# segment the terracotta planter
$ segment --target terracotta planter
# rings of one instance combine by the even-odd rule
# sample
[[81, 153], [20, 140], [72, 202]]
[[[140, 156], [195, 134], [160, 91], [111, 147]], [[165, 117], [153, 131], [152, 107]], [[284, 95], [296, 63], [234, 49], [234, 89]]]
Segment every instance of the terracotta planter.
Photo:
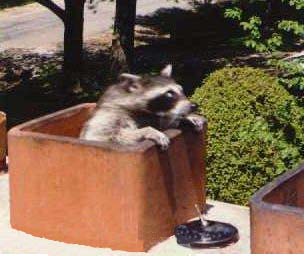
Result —
[[131, 251], [145, 251], [158, 242], [173, 234], [174, 226], [195, 216], [194, 203], [205, 204], [204, 185], [204, 168], [203, 157], [204, 143], [203, 133], [186, 132], [182, 134], [179, 130], [170, 130], [166, 132], [171, 139], [171, 145], [167, 152], [160, 151], [152, 142], [146, 141], [133, 149], [126, 151], [104, 148], [98, 142], [79, 140], [77, 137], [82, 126], [95, 104], [82, 104], [26, 123], [11, 129], [8, 136], [10, 164], [9, 163], [11, 210], [11, 226], [34, 235], [71, 243]]
[[304, 169], [302, 165], [297, 170], [283, 174], [274, 181], [264, 187], [255, 194], [251, 200], [250, 204], [251, 214], [251, 253], [269, 254], [271, 253], [282, 254], [298, 253], [300, 254], [304, 252]]
[[5, 113], [1, 112], [0, 113], [0, 171], [6, 168], [6, 144], [7, 140], [6, 129], [6, 117]]

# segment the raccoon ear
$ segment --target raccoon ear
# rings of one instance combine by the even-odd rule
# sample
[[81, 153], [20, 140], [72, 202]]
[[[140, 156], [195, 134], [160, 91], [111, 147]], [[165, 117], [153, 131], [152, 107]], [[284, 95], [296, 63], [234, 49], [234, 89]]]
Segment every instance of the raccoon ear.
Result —
[[127, 73], [124, 73], [120, 75], [119, 78], [121, 86], [128, 92], [133, 92], [137, 91], [140, 87], [140, 84], [137, 82], [142, 78], [139, 76]]
[[166, 77], [171, 77], [172, 73], [172, 65], [170, 64], [169, 63], [166, 67], [161, 70], [160, 75]]
[[123, 73], [119, 75], [119, 80], [121, 81], [128, 80], [132, 81], [136, 81], [140, 80], [141, 77], [133, 74], [125, 73]]

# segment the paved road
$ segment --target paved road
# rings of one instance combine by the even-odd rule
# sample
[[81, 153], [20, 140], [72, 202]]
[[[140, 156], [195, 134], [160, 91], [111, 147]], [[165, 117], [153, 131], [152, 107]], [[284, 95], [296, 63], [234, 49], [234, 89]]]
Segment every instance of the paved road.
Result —
[[[34, 48], [51, 49], [62, 43], [63, 37], [63, 24], [55, 15], [45, 8], [36, 3], [25, 6], [8, 9], [0, 12], [0, 50], [11, 48]], [[89, 8], [85, 8], [84, 38], [87, 39], [98, 35], [108, 30], [111, 26], [113, 22], [114, 10], [114, 4], [110, 2], [101, 2], [98, 7], [98, 11], [95, 15]], [[165, 0], [138, 0], [137, 14], [148, 14], [162, 7], [173, 7], [171, 6], [187, 7], [188, 5], [183, 1], [177, 4], [173, 1]], [[57, 3], [62, 6], [63, 4], [63, 0], [57, 0]]]

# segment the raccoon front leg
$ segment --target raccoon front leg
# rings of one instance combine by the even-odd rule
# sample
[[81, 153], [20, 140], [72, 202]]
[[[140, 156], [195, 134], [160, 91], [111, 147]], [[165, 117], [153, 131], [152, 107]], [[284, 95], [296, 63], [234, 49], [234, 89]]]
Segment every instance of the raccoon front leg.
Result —
[[135, 142], [142, 141], [146, 139], [152, 140], [153, 141], [158, 145], [160, 146], [162, 150], [166, 150], [168, 148], [170, 141], [168, 137], [163, 133], [151, 127], [145, 127], [140, 129], [132, 130], [128, 130], [124, 131], [122, 135], [124, 138], [124, 140], [134, 141]]
[[197, 132], [198, 130], [198, 132], [202, 130], [203, 129], [204, 119], [202, 116], [195, 114], [190, 114], [185, 117], [184, 121], [192, 125]]

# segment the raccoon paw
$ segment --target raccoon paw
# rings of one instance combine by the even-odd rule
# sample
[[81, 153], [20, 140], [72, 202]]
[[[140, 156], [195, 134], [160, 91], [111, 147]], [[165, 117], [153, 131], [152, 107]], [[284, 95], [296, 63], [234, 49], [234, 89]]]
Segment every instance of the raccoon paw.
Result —
[[204, 123], [204, 119], [200, 116], [196, 115], [190, 115], [186, 118], [187, 120], [187, 121], [191, 123], [194, 128], [197, 132], [201, 131], [203, 128]]
[[161, 148], [163, 150], [167, 150], [169, 146], [170, 142], [170, 139], [165, 135], [163, 135], [158, 142], [156, 142]]
[[165, 134], [156, 130], [152, 130], [152, 131], [147, 134], [146, 134], [145, 138], [154, 141], [157, 145], [161, 147], [162, 150], [166, 150], [169, 146], [170, 140]]

